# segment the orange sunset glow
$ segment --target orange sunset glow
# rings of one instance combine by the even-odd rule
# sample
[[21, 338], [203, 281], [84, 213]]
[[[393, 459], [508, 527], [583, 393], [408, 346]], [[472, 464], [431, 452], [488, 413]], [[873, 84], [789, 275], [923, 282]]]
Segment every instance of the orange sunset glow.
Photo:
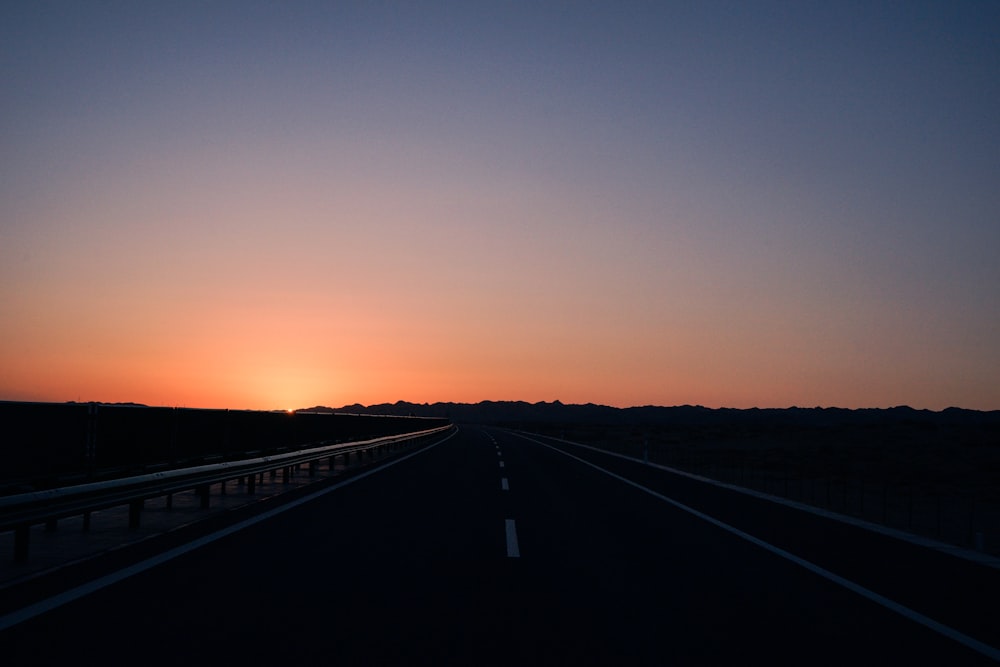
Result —
[[3, 9], [2, 184], [0, 188], [0, 400], [137, 402], [165, 406], [283, 409], [356, 403], [514, 400], [637, 405], [912, 407], [1000, 409], [1000, 217], [997, 44], [965, 14], [948, 17], [968, 31], [958, 55], [947, 32], [924, 34], [916, 55], [899, 16], [868, 33], [852, 15], [820, 16], [803, 8], [776, 24], [669, 9], [510, 10], [322, 9], [237, 12], [157, 7], [133, 12], [71, 5], [58, 17], [27, 6]]

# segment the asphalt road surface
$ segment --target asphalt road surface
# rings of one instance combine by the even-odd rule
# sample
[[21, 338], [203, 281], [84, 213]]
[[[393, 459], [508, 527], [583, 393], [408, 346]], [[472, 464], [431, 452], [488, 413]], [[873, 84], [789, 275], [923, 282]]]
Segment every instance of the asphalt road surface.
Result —
[[693, 665], [993, 664], [1000, 644], [1000, 570], [968, 561], [590, 450], [494, 429], [463, 426], [455, 435], [387, 465], [383, 463], [349, 479], [333, 479], [220, 520], [71, 568], [7, 593], [0, 610], [0, 656], [6, 664], [228, 664]]

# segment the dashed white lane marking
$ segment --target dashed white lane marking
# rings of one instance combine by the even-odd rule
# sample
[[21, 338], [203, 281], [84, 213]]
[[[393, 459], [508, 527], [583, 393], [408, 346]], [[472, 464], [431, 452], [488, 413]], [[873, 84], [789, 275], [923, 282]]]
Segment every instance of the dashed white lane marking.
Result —
[[527, 436], [516, 434], [520, 437], [553, 450], [625, 483], [760, 547], [886, 608], [982, 654], [1000, 662], [1000, 650], [922, 614], [826, 569], [699, 511], [676, 500], [556, 447]]
[[499, 458], [500, 456], [501, 458], [502, 454], [498, 449], [497, 454]]
[[509, 490], [509, 486], [508, 479], [504, 476], [501, 480], [501, 486], [502, 490], [506, 491]]
[[499, 467], [502, 468], [506, 467], [505, 466], [504, 461], [501, 460], [499, 463]]
[[511, 558], [520, 558], [515, 522], [513, 519], [505, 519], [506, 529], [507, 556]]
[[144, 560], [4, 615], [0, 617], [0, 631], [11, 627], [145, 571], [234, 533], [300, 506], [425, 452], [452, 438], [460, 431], [456, 428], [445, 438], [428, 446], [303, 497], [290, 502]]

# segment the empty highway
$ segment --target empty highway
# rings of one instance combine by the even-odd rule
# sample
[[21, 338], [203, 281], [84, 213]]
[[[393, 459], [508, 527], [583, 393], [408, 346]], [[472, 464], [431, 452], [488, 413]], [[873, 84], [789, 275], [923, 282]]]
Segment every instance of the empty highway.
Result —
[[322, 481], [286, 496], [63, 570], [5, 592], [0, 605], [0, 654], [7, 664], [55, 664], [84, 659], [93, 664], [424, 664], [428, 665], [621, 664], [663, 665], [714, 664], [824, 665], [863, 664], [994, 664], [1000, 642], [1000, 570], [592, 450], [496, 429], [462, 426], [456, 433], [412, 454], [346, 477]]

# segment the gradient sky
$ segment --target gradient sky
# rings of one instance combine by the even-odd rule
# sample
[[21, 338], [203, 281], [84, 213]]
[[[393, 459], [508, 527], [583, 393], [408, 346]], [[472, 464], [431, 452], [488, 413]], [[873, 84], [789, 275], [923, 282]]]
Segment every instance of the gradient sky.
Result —
[[559, 400], [617, 405], [812, 406], [1000, 409], [1000, 2], [620, 2], [545, 3], [417, 2], [7, 2], [0, 13], [0, 399], [134, 401], [158, 405], [271, 409], [393, 401]]

